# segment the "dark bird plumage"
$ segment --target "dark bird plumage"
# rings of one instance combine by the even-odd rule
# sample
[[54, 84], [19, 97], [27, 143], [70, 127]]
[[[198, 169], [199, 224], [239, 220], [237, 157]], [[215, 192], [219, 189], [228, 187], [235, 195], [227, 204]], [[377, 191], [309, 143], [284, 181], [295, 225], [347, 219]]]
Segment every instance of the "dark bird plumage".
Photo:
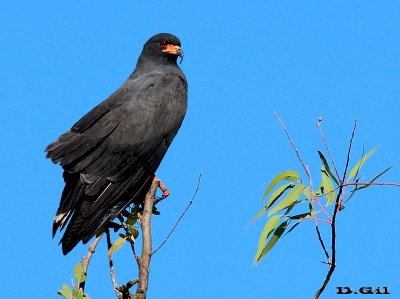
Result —
[[177, 64], [177, 56], [184, 57], [179, 39], [171, 34], [163, 33], [154, 36], [147, 41], [139, 58], [135, 70], [124, 84], [112, 95], [89, 112], [54, 142], [46, 147], [47, 155], [54, 163], [59, 163], [63, 168], [65, 185], [58, 210], [54, 219], [53, 234], [67, 226], [61, 241], [64, 255], [70, 252], [80, 241], [87, 242], [94, 236], [98, 229], [116, 217], [130, 204], [143, 199], [168, 148], [181, 125], [187, 108], [187, 80]]

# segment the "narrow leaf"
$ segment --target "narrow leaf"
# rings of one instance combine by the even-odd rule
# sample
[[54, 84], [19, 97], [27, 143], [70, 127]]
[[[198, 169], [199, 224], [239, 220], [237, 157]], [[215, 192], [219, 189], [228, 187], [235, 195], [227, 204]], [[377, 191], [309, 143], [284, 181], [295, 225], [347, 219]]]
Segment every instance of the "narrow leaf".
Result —
[[294, 207], [296, 205], [305, 201], [306, 200], [296, 200], [296, 201], [292, 203], [287, 207], [285, 213], [284, 211], [284, 215], [287, 215]]
[[321, 187], [320, 187], [327, 199], [327, 203], [326, 206], [327, 206], [331, 205], [334, 201], [336, 197], [336, 194], [335, 189], [325, 169], [321, 168], [321, 176], [322, 178]]
[[313, 200], [313, 196], [309, 189], [307, 188], [305, 188], [303, 192], [303, 193], [309, 201], [312, 201]]
[[126, 238], [120, 238], [122, 237], [118, 238], [110, 248], [108, 251], [108, 255], [111, 256], [113, 254], [123, 246], [126, 240]]
[[295, 187], [291, 184], [293, 183], [288, 183], [286, 184], [285, 184], [276, 189], [272, 194], [267, 203], [266, 208], [267, 209], [275, 203], [277, 199], [281, 198], [280, 197], [286, 190]]
[[334, 181], [336, 185], [340, 185], [339, 184], [338, 180], [332, 172], [326, 159], [322, 153], [323, 152], [318, 151], [318, 153], [323, 164], [325, 169], [330, 177], [331, 177], [333, 181]]
[[287, 195], [283, 198], [281, 202], [280, 202], [273, 208], [269, 211], [268, 215], [270, 215], [283, 209], [287, 207], [293, 203], [302, 195], [305, 188], [306, 188], [303, 184], [299, 183], [293, 187]]
[[291, 188], [293, 188], [292, 183], [288, 183], [284, 185], [283, 185], [276, 189], [270, 197], [267, 203], [267, 205], [262, 208], [252, 219], [249, 224], [251, 224], [264, 214], [269, 207], [274, 204], [279, 197], [288, 189]]
[[275, 176], [268, 186], [262, 198], [262, 201], [264, 201], [267, 196], [272, 189], [279, 183], [283, 181], [288, 180], [292, 182], [296, 181], [300, 179], [300, 175], [296, 171], [292, 170], [287, 170], [281, 172]]
[[280, 217], [279, 215], [275, 215], [270, 218], [269, 219], [265, 225], [261, 233], [259, 238], [259, 242], [256, 254], [255, 261], [254, 261], [256, 264], [257, 257], [260, 256], [266, 242], [266, 241], [270, 234], [276, 227], [279, 221]]
[[378, 147], [379, 146], [375, 146], [372, 150], [370, 150], [367, 154], [362, 156], [362, 157], [356, 164], [352, 169], [349, 174], [348, 179], [350, 179], [356, 176], [358, 173], [360, 169], [364, 163], [375, 151]]
[[255, 260], [255, 264], [258, 264], [265, 256], [276, 244], [284, 232], [288, 224], [288, 222], [286, 221], [282, 223], [276, 228], [267, 244], [262, 251], [260, 255], [256, 255]]

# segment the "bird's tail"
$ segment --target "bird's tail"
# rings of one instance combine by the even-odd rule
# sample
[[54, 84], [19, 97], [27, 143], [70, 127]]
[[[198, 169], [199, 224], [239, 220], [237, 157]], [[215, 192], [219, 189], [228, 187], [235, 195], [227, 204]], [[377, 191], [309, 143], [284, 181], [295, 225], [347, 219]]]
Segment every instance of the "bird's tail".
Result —
[[112, 182], [104, 178], [100, 178], [92, 183], [88, 184], [81, 175], [65, 173], [64, 176], [66, 184], [62, 196], [60, 204], [53, 226], [53, 236], [58, 228], [62, 229], [69, 220], [66, 230], [60, 242], [65, 255], [69, 252], [81, 241], [85, 244], [93, 237], [100, 228], [116, 217], [131, 203], [142, 201], [151, 185], [154, 175], [137, 175], [120, 182]]

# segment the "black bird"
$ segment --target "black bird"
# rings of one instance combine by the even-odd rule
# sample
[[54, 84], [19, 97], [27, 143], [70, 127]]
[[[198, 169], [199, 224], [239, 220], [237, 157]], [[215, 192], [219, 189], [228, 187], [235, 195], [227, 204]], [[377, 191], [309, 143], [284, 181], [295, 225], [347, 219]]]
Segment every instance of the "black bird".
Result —
[[55, 163], [59, 163], [64, 169], [63, 175], [65, 183], [58, 210], [53, 222], [53, 238], [58, 228], [62, 229], [67, 225], [66, 230], [61, 240], [63, 253], [67, 254], [81, 241], [86, 244], [100, 228], [119, 215], [130, 203], [142, 201], [155, 176], [155, 172], [182, 123], [187, 107], [187, 82], [184, 74], [177, 64], [178, 56], [183, 59], [180, 40], [172, 34], [162, 33], [154, 36], [145, 43], [135, 69], [128, 79], [118, 90], [88, 113], [55, 141], [46, 147], [47, 157]]

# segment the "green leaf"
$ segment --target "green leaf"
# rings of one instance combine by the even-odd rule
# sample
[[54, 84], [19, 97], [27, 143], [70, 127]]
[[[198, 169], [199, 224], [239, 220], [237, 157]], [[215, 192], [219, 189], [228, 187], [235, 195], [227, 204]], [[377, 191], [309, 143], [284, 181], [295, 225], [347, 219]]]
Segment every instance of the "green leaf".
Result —
[[262, 198], [262, 202], [264, 202], [265, 199], [271, 190], [279, 183], [286, 180], [293, 182], [300, 180], [300, 176], [297, 171], [291, 170], [287, 170], [281, 172], [275, 176], [268, 186]]
[[130, 225], [134, 225], [137, 221], [137, 216], [135, 215], [129, 215], [127, 218], [126, 224]]
[[258, 257], [260, 256], [266, 242], [270, 234], [276, 227], [279, 222], [280, 217], [279, 215], [275, 215], [271, 217], [270, 217], [266, 224], [265, 225], [260, 235], [259, 242], [257, 250], [255, 257], [254, 263], [256, 263]]
[[79, 294], [78, 285], [74, 285], [73, 288], [73, 297], [74, 299], [78, 299], [79, 298]]
[[66, 298], [71, 299], [72, 299], [72, 292], [70, 288], [65, 284], [63, 284], [62, 287], [63, 288], [56, 293]]
[[286, 184], [281, 186], [275, 190], [269, 199], [267, 205], [262, 208], [253, 218], [250, 222], [249, 224], [253, 223], [255, 221], [264, 214], [267, 209], [276, 202], [276, 201], [287, 189], [292, 188], [293, 188], [292, 183], [288, 183]]
[[336, 194], [335, 189], [325, 169], [321, 168], [321, 174], [322, 180], [320, 188], [323, 193], [326, 197], [327, 198], [327, 202], [326, 206], [327, 206], [331, 205], [334, 201], [336, 197]]
[[267, 209], [275, 203], [277, 199], [278, 199], [283, 195], [286, 190], [295, 187], [291, 184], [293, 183], [288, 183], [286, 184], [285, 184], [276, 189], [272, 194], [267, 203], [266, 208]]
[[313, 196], [309, 189], [307, 188], [305, 188], [303, 193], [309, 201], [312, 201], [313, 200]]
[[255, 257], [255, 264], [258, 264], [265, 256], [276, 244], [284, 232], [288, 224], [287, 220], [278, 226], [273, 233], [267, 244], [263, 249], [261, 253]]
[[137, 230], [135, 226], [128, 226], [129, 231], [134, 239], [136, 239], [139, 235], [139, 231]]
[[379, 146], [375, 146], [372, 150], [370, 150], [367, 154], [362, 156], [362, 157], [356, 164], [352, 169], [349, 174], [348, 178], [349, 180], [357, 175], [360, 169], [364, 163], [375, 151], [378, 147]]
[[269, 211], [268, 216], [285, 208], [289, 206], [299, 199], [298, 198], [302, 195], [305, 188], [306, 188], [303, 184], [299, 183], [293, 187], [287, 195], [283, 198], [281, 202], [280, 202], [273, 208]]
[[287, 215], [294, 207], [296, 205], [305, 201], [306, 200], [296, 200], [296, 201], [292, 203], [287, 207], [285, 213], [284, 211], [284, 215]]
[[110, 256], [116, 252], [118, 250], [125, 244], [126, 240], [126, 238], [125, 238], [119, 237], [121, 238], [118, 238], [110, 248], [108, 251], [108, 255]]
[[77, 264], [76, 264], [73, 270], [73, 274], [75, 279], [78, 283], [79, 284], [85, 281], [86, 277], [84, 270], [81, 264], [79, 263]]
[[77, 299], [84, 299], [85, 297], [84, 293], [82, 288], [79, 288], [78, 292]]
[[328, 174], [332, 179], [335, 183], [335, 184], [339, 186], [339, 184], [338, 180], [332, 172], [326, 159], [322, 153], [323, 152], [318, 151], [318, 153], [323, 164], [325, 169], [326, 170]]

